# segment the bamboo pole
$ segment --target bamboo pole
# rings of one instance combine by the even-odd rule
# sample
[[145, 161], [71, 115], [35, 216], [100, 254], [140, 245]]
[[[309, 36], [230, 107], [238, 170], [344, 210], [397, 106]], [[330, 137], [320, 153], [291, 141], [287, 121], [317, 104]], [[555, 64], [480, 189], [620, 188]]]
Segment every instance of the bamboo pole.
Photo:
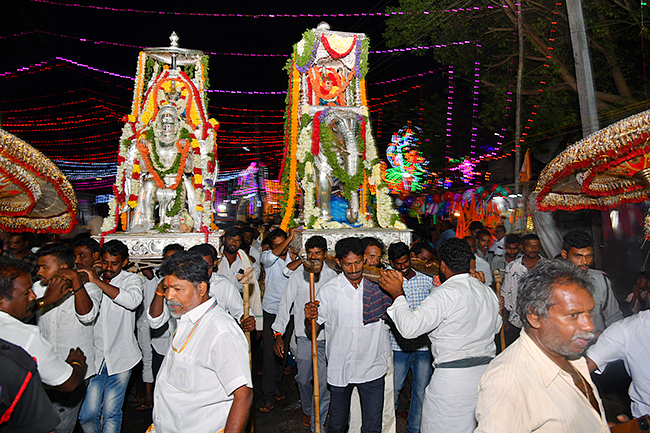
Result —
[[[314, 414], [314, 423], [315, 433], [320, 433], [320, 397], [319, 380], [318, 363], [317, 330], [317, 324], [316, 320], [311, 320], [312, 348], [313, 376], [314, 402], [312, 409]], [[311, 272], [309, 273], [310, 279], [310, 301], [315, 303], [315, 274]]]
[[[498, 269], [495, 269], [493, 273], [494, 277], [494, 281], [496, 282], [496, 293], [499, 300], [501, 299], [500, 290], [501, 292], [501, 284], [503, 283], [503, 279]], [[500, 332], [500, 337], [501, 351], [505, 350], [506, 346], [505, 339], [505, 323], [503, 323], [503, 315], [501, 309], [500, 309], [499, 313], [502, 317], [502, 326]]]

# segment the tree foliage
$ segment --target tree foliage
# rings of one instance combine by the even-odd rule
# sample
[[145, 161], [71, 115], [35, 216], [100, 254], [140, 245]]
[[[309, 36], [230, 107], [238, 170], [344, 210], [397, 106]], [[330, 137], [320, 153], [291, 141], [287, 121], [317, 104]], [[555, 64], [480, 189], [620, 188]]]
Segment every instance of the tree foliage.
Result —
[[[472, 87], [477, 62], [480, 66], [481, 98], [479, 117], [484, 140], [494, 140], [494, 133], [499, 131], [506, 118], [509, 135], [504, 139], [511, 144], [514, 127], [514, 102], [518, 57], [517, 24], [519, 17], [525, 40], [522, 109], [522, 120], [527, 146], [540, 145], [550, 137], [561, 136], [564, 142], [580, 139], [581, 131], [576, 79], [567, 12], [565, 3], [554, 0], [521, 0], [521, 17], [517, 14], [514, 0], [489, 0], [479, 6], [476, 2], [452, 0], [400, 0], [400, 6], [387, 10], [405, 12], [389, 17], [384, 35], [390, 47], [420, 46], [446, 44], [446, 48], [419, 51], [421, 55], [433, 55], [434, 60], [444, 65], [453, 65], [457, 81]], [[644, 57], [642, 39], [646, 46], [645, 56], [650, 55], [650, 30], [641, 26], [642, 14], [650, 21], [650, 8], [629, 0], [591, 0], [582, 2], [596, 87], [598, 108], [602, 126], [643, 109], [647, 95], [644, 86]], [[472, 42], [458, 45], [452, 43], [463, 41]]]

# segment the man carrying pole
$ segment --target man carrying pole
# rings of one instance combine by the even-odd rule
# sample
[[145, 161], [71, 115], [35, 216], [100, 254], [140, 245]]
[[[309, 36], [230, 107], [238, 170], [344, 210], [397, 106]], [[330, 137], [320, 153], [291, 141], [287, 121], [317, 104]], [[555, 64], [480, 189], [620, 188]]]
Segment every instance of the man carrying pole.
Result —
[[[296, 359], [298, 372], [295, 378], [299, 389], [304, 417], [303, 424], [311, 426], [311, 432], [324, 430], [324, 424], [327, 418], [330, 396], [327, 387], [327, 365], [325, 353], [325, 335], [322, 331], [316, 338], [318, 355], [317, 368], [312, 369], [312, 342], [315, 336], [309, 335], [305, 325], [303, 306], [310, 301], [310, 278], [314, 279], [316, 297], [322, 286], [337, 276], [336, 272], [323, 264], [327, 254], [327, 242], [322, 236], [312, 236], [306, 243], [307, 259], [290, 277], [285, 291], [279, 305], [277, 315], [272, 327], [275, 337], [275, 354], [280, 357], [284, 357], [285, 348], [282, 336], [289, 321], [291, 308], [294, 304], [294, 318], [297, 347]], [[320, 402], [320, 425], [315, 422], [316, 412], [313, 407], [314, 386], [318, 386]], [[315, 379], [312, 386], [312, 375]]]

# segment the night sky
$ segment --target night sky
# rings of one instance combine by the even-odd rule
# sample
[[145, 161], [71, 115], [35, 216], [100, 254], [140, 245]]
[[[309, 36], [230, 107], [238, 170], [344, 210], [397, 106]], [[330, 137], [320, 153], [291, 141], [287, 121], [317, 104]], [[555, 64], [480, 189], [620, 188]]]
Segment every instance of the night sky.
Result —
[[[373, 5], [368, 1], [296, 2], [241, 1], [235, 2], [130, 2], [110, 0], [76, 3], [91, 7], [74, 7], [72, 0], [56, 2], [11, 0], [4, 2], [0, 47], [2, 62], [0, 82], [0, 118], [4, 128], [29, 142], [51, 159], [95, 163], [95, 167], [114, 164], [123, 117], [130, 112], [133, 81], [71, 64], [74, 62], [127, 77], [134, 77], [140, 47], [168, 46], [170, 32], [177, 31], [181, 47], [217, 53], [275, 54], [281, 56], [256, 56], [210, 55], [209, 88], [218, 90], [282, 92], [287, 90], [288, 77], [283, 68], [294, 44], [307, 28], [315, 28], [320, 21], [327, 21], [334, 30], [366, 33], [370, 37], [371, 51], [387, 49], [383, 37], [386, 17], [216, 17], [104, 10], [98, 7], [184, 13], [257, 15], [272, 14], [352, 14], [384, 12], [387, 6], [398, 6], [397, 0], [379, 2]], [[258, 95], [214, 93], [210, 94], [209, 114], [221, 123], [218, 139], [218, 155], [222, 171], [244, 168], [258, 157], [268, 165], [272, 175], [277, 177], [282, 150], [284, 95]], [[438, 68], [430, 54], [423, 57], [406, 54], [370, 54], [368, 98], [379, 98], [419, 84], [437, 88], [445, 81], [439, 73], [389, 84], [372, 84]], [[377, 141], [381, 151], [390, 139], [389, 133], [403, 125], [383, 125]], [[251, 152], [244, 152], [242, 140], [249, 140]]]

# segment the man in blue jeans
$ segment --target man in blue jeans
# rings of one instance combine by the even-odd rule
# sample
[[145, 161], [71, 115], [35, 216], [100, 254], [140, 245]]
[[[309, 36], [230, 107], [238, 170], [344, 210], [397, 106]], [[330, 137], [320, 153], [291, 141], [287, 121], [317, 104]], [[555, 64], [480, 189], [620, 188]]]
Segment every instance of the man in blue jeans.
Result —
[[143, 300], [143, 282], [141, 276], [122, 270], [128, 264], [128, 248], [119, 240], [112, 240], [105, 243], [101, 253], [102, 274], [101, 279], [91, 265], [79, 270], [88, 274], [90, 282], [96, 284], [103, 292], [100, 310], [94, 330], [95, 367], [98, 373], [90, 379], [85, 398], [79, 414], [80, 423], [84, 433], [108, 432], [113, 433], [120, 432], [122, 420], [122, 407], [127, 386], [132, 368], [140, 361], [141, 355], [135, 335], [135, 310]]
[[[403, 338], [391, 321], [391, 331], [390, 336], [393, 353], [394, 373], [394, 397], [395, 409], [397, 410], [400, 391], [402, 390], [408, 371], [412, 370], [411, 400], [408, 413], [406, 433], [419, 433], [425, 389], [429, 382], [433, 370], [428, 338], [425, 334], [411, 340]], [[390, 245], [388, 255], [391, 266], [402, 274], [404, 280], [403, 285], [403, 290], [410, 308], [415, 309], [430, 293], [433, 287], [433, 282], [431, 277], [415, 271], [411, 268], [410, 251], [408, 246], [401, 241]]]

